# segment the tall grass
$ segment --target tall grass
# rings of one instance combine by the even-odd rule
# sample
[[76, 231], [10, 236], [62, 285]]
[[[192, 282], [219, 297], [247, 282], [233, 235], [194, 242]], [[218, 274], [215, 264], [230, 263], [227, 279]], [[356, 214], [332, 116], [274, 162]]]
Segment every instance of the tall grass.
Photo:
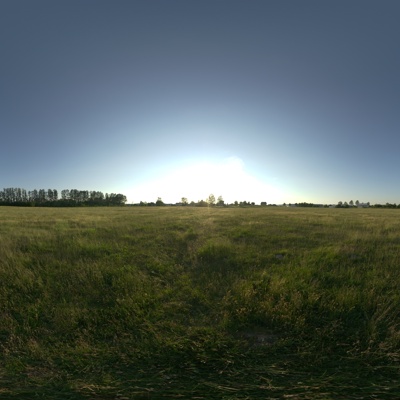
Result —
[[[397, 210], [349, 209], [231, 208], [123, 208], [57, 209], [0, 207], [0, 341], [1, 345], [0, 398], [112, 398], [123, 395], [134, 398], [164, 395], [191, 397], [250, 398], [263, 395], [278, 398], [286, 394], [299, 398], [362, 398], [362, 394], [394, 399], [399, 393], [395, 384], [400, 343], [399, 286], [400, 219]], [[375, 377], [370, 386], [360, 380], [363, 375]], [[354, 378], [355, 365], [361, 376]]]

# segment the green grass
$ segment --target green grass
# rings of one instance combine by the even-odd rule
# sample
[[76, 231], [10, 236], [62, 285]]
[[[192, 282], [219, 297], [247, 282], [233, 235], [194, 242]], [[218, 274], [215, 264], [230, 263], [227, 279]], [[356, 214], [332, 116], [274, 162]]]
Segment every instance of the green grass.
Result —
[[400, 399], [399, 376], [400, 344], [400, 215], [398, 210], [354, 209], [224, 208], [162, 207], [146, 208], [89, 208], [57, 209], [0, 207], [0, 399], [147, 399], [151, 398], [224, 399], [284, 398], [297, 399]]

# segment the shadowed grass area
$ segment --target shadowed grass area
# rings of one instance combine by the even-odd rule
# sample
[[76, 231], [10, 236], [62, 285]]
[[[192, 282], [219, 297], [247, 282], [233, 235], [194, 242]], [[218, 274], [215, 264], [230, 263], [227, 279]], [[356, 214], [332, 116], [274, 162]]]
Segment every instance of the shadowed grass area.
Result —
[[55, 399], [219, 398], [225, 399], [276, 398], [309, 399], [395, 399], [400, 397], [399, 382], [400, 304], [399, 283], [400, 218], [399, 210], [345, 209], [239, 208], [196, 208], [184, 207], [44, 209], [0, 207], [0, 345], [0, 399], [50, 398]]

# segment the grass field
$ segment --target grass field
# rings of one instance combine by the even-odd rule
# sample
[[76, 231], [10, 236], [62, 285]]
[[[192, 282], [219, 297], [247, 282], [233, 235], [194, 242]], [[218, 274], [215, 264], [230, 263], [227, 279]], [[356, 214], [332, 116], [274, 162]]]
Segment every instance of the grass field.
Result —
[[24, 208], [0, 207], [0, 399], [146, 399], [169, 398], [202, 399], [400, 399], [400, 210], [368, 209], [230, 208], [150, 207], [92, 208]]

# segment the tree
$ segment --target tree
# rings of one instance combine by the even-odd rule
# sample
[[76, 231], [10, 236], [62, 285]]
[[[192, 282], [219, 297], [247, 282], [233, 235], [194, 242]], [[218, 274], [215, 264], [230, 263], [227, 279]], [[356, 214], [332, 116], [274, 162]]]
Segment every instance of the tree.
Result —
[[22, 201], [22, 193], [21, 188], [17, 188], [16, 190], [15, 188], [15, 201], [20, 202]]
[[360, 203], [359, 200], [356, 200], [355, 205], [356, 203], [357, 208], [358, 207]]
[[28, 202], [28, 197], [27, 193], [25, 189], [22, 189], [22, 201], [24, 202]]
[[108, 197], [108, 205], [117, 206], [119, 206], [124, 205], [127, 200], [125, 195], [121, 194], [119, 194], [111, 193]]
[[182, 197], [181, 200], [182, 205], [186, 206], [187, 204], [188, 206], [188, 199], [186, 197]]
[[38, 193], [39, 199], [37, 200], [41, 203], [42, 203], [46, 201], [46, 191], [44, 189], [40, 189]]
[[34, 189], [34, 190], [30, 192], [30, 201], [35, 202], [38, 200], [38, 193], [37, 189]]
[[56, 190], [48, 189], [47, 192], [46, 197], [47, 201], [48, 201], [52, 202], [57, 200], [58, 199], [58, 195]]
[[61, 196], [62, 200], [69, 200], [70, 198], [70, 191], [67, 189], [63, 189], [61, 192]]
[[353, 200], [350, 200], [349, 205], [351, 206], [355, 205], [354, 204]]
[[[79, 191], [76, 189], [71, 189], [69, 193], [70, 198], [72, 201], [77, 203], [79, 200]], [[108, 197], [105, 199], [108, 200]]]
[[78, 201], [84, 203], [82, 202], [87, 202], [89, 199], [89, 191], [82, 190], [78, 192]]
[[203, 200], [199, 200], [196, 205], [199, 207], [206, 207], [208, 204], [209, 203]]
[[215, 201], [215, 196], [212, 194], [210, 194], [207, 200], [208, 205], [214, 205], [216, 200]]
[[157, 205], [155, 206], [164, 206], [164, 202], [162, 201], [161, 197], [158, 197], [158, 198], [155, 204]]
[[224, 205], [224, 201], [222, 196], [219, 196], [217, 200], [217, 205], [222, 206]]

